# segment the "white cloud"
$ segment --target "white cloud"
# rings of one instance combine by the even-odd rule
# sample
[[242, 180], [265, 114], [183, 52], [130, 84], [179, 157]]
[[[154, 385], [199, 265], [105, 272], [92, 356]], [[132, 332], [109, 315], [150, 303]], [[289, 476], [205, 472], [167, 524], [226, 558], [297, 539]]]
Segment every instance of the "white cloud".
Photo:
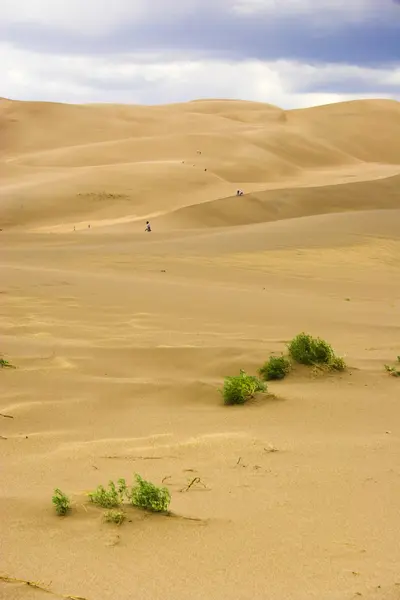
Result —
[[20, 23], [41, 25], [48, 29], [56, 28], [62, 30], [82, 33], [101, 34], [112, 32], [116, 28], [128, 24], [133, 24], [142, 19], [156, 21], [161, 19], [172, 20], [178, 16], [193, 15], [200, 9], [210, 9], [210, 14], [215, 12], [216, 6], [220, 10], [229, 10], [233, 8], [235, 0], [218, 0], [219, 6], [212, 0], [150, 0], [87, 0], [1, 0], [1, 21], [5, 23], [16, 24]]
[[126, 0], [88, 0], [2, 0], [1, 13], [2, 22], [11, 24], [20, 23], [43, 25], [50, 29], [55, 27], [61, 30], [83, 32], [94, 34], [100, 34], [111, 30], [128, 19], [134, 19], [142, 16], [147, 10], [146, 4], [143, 0], [130, 2]]
[[[266, 102], [286, 108], [302, 107], [362, 97], [381, 97], [379, 90], [384, 85], [398, 86], [400, 100], [400, 69], [371, 69], [348, 65], [311, 65], [289, 61], [262, 62], [258, 61], [233, 62], [217, 60], [199, 61], [186, 61], [154, 55], [115, 55], [111, 58], [105, 57], [43, 55], [16, 49], [4, 43], [0, 48], [0, 96], [22, 99], [30, 99], [81, 103], [90, 102], [165, 103], [201, 98], [233, 98]], [[325, 93], [303, 93], [301, 91], [319, 84], [326, 88], [330, 81], [350, 82], [354, 80], [365, 84], [372, 92], [367, 94]]]
[[277, 61], [276, 63], [282, 76], [289, 84], [291, 81], [294, 88], [298, 87], [300, 83], [302, 88], [321, 86], [325, 86], [332, 82], [333, 86], [339, 82], [344, 86], [355, 81], [360, 85], [361, 83], [369, 86], [371, 90], [376, 89], [380, 89], [385, 86], [399, 87], [398, 94], [400, 97], [400, 66], [396, 67], [379, 68], [363, 67], [357, 65], [345, 64], [311, 64], [297, 63], [294, 61]]

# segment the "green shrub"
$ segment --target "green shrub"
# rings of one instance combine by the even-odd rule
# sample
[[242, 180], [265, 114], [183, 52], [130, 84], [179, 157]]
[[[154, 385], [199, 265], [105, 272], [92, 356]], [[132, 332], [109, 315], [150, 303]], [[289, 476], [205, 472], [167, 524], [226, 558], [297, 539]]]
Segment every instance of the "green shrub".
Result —
[[[400, 377], [400, 371], [394, 367], [389, 365], [385, 365], [385, 368], [386, 370], [391, 376], [396, 377]], [[399, 356], [398, 358], [398, 359], [400, 363]]]
[[243, 370], [240, 370], [240, 375], [236, 376], [225, 377], [224, 386], [222, 390], [220, 390], [223, 396], [225, 405], [244, 404], [258, 392], [267, 392], [267, 385], [261, 380], [255, 376], [249, 375]]
[[104, 520], [109, 523], [113, 523], [119, 525], [121, 525], [124, 521], [126, 517], [124, 512], [120, 510], [110, 509], [111, 510], [107, 510], [104, 514]]
[[101, 485], [93, 492], [89, 493], [89, 497], [91, 502], [95, 504], [104, 508], [114, 508], [118, 507], [122, 503], [127, 491], [126, 483], [124, 479], [119, 479], [117, 483], [118, 483], [118, 488], [113, 481], [110, 481], [108, 485], [108, 490]]
[[56, 513], [60, 516], [65, 516], [70, 509], [70, 501], [68, 497], [59, 489], [55, 489], [53, 494], [52, 501], [55, 507]]
[[344, 370], [346, 366], [344, 359], [336, 356], [333, 349], [329, 343], [319, 338], [315, 338], [308, 334], [302, 332], [292, 339], [288, 346], [290, 356], [299, 364], [314, 366], [323, 366], [337, 370]]
[[346, 362], [345, 361], [342, 357], [334, 356], [333, 360], [332, 361], [329, 366], [332, 370], [343, 371], [347, 368]]
[[262, 378], [266, 381], [273, 380], [280, 380], [284, 378], [289, 372], [291, 368], [291, 364], [289, 359], [283, 355], [281, 356], [271, 356], [267, 362], [259, 369], [259, 373]]
[[0, 368], [6, 368], [15, 369], [15, 366], [13, 365], [8, 361], [6, 359], [0, 358]]
[[140, 475], [136, 474], [135, 476], [136, 480], [136, 485], [133, 485], [127, 494], [132, 505], [147, 510], [155, 512], [167, 512], [171, 499], [169, 490], [164, 487], [158, 487], [150, 482], [144, 480]]

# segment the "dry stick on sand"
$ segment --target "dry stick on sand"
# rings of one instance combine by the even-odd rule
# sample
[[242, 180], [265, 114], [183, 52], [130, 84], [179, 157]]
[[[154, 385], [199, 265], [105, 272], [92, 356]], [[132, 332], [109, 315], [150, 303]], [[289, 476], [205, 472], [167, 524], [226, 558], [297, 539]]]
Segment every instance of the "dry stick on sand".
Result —
[[4, 418], [13, 419], [15, 418], [11, 415], [0, 413], [0, 416]]
[[0, 575], [0, 581], [7, 583], [16, 584], [21, 583], [33, 588], [38, 589], [44, 592], [60, 598], [63, 598], [69, 600], [87, 600], [89, 599], [79, 596], [69, 595], [65, 595], [55, 592], [46, 586], [41, 584], [40, 583], [22, 579], [11, 577], [4, 575]]
[[207, 489], [205, 484], [201, 481], [200, 477], [196, 477], [192, 479], [192, 480], [188, 485], [180, 490], [182, 492], [186, 492], [195, 484], [200, 484], [205, 488]]

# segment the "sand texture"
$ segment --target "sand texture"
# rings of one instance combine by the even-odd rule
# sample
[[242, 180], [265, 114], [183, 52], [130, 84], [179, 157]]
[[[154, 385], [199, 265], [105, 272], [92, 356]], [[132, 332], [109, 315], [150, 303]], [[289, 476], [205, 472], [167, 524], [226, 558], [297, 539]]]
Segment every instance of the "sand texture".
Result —
[[[400, 379], [388, 375], [383, 365], [396, 363], [400, 348], [400, 103], [387, 100], [366, 100], [292, 111], [260, 103], [208, 100], [166, 106], [70, 105], [0, 100], [0, 354], [17, 368], [0, 368], [0, 424], [1, 484], [0, 575], [23, 581], [0, 580], [0, 599], [32, 600], [75, 597], [98, 600], [400, 600]], [[225, 407], [218, 391], [226, 375], [237, 375], [241, 367], [253, 375], [272, 352], [285, 352], [287, 341], [302, 330], [327, 339], [350, 366], [347, 372], [315, 375], [310, 368], [298, 367], [283, 381], [269, 383], [270, 396], [261, 396], [244, 406]], [[127, 509], [128, 520], [119, 527], [102, 521], [103, 511], [88, 502], [88, 492], [121, 476], [133, 481], [134, 472], [171, 490], [171, 517]], [[71, 497], [73, 509], [65, 519], [56, 516], [50, 499], [57, 486]], [[151, 220], [152, 234], [144, 233], [146, 219]], [[22, 581], [39, 582], [49, 593]], [[195, 477], [201, 481], [182, 492]]]

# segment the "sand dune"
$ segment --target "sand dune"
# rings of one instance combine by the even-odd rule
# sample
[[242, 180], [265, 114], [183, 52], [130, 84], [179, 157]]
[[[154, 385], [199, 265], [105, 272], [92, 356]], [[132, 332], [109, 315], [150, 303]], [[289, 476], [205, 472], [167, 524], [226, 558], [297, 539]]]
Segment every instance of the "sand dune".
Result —
[[[1, 399], [0, 414], [1, 488], [0, 575], [41, 583], [51, 594], [17, 581], [0, 581], [0, 598], [82, 597], [88, 600], [128, 599], [315, 600], [394, 600], [399, 597], [399, 383], [383, 369], [399, 356], [400, 174], [400, 103], [384, 100], [367, 100], [292, 111], [260, 103], [214, 100], [164, 106], [70, 105], [0, 100], [0, 310], [1, 354], [18, 368], [0, 370]], [[269, 384], [273, 395], [241, 407], [224, 407], [218, 391], [225, 375], [238, 374], [240, 367], [254, 373], [271, 352], [285, 351], [286, 341], [302, 330], [327, 338], [351, 366], [346, 373], [313, 377], [308, 369], [297, 367], [286, 380]], [[136, 472], [171, 489], [173, 518], [128, 510], [129, 519], [120, 528], [102, 522], [102, 512], [87, 502], [88, 490], [122, 476], [130, 480]], [[62, 520], [53, 513], [50, 499], [56, 486], [68, 493], [73, 501], [72, 515]], [[153, 233], [144, 234], [145, 219], [151, 218]], [[203, 483], [182, 492], [195, 476]]]
[[[130, 216], [144, 220], [147, 214], [168, 213], [184, 206], [213, 201], [226, 202], [240, 187], [248, 194], [278, 188], [345, 183], [394, 175], [399, 172], [400, 140], [400, 104], [389, 101], [369, 101], [287, 112], [272, 106], [246, 102], [205, 101], [163, 107], [79, 106], [1, 101], [0, 116], [4, 133], [0, 169], [3, 184], [1, 189], [0, 218], [5, 226], [31, 227], [71, 222], [78, 214], [95, 221]], [[243, 214], [243, 222], [253, 222], [248, 215], [260, 198], [246, 195], [246, 200], [234, 204], [233, 212]], [[278, 196], [270, 196], [272, 203], [278, 198], [285, 205], [287, 194], [280, 192]], [[396, 193], [398, 186], [394, 180], [391, 195]], [[347, 204], [347, 192], [335, 190], [342, 194]], [[195, 228], [199, 214], [194, 214]], [[224, 213], [219, 220], [226, 224]], [[259, 219], [269, 219], [264, 213]]]

